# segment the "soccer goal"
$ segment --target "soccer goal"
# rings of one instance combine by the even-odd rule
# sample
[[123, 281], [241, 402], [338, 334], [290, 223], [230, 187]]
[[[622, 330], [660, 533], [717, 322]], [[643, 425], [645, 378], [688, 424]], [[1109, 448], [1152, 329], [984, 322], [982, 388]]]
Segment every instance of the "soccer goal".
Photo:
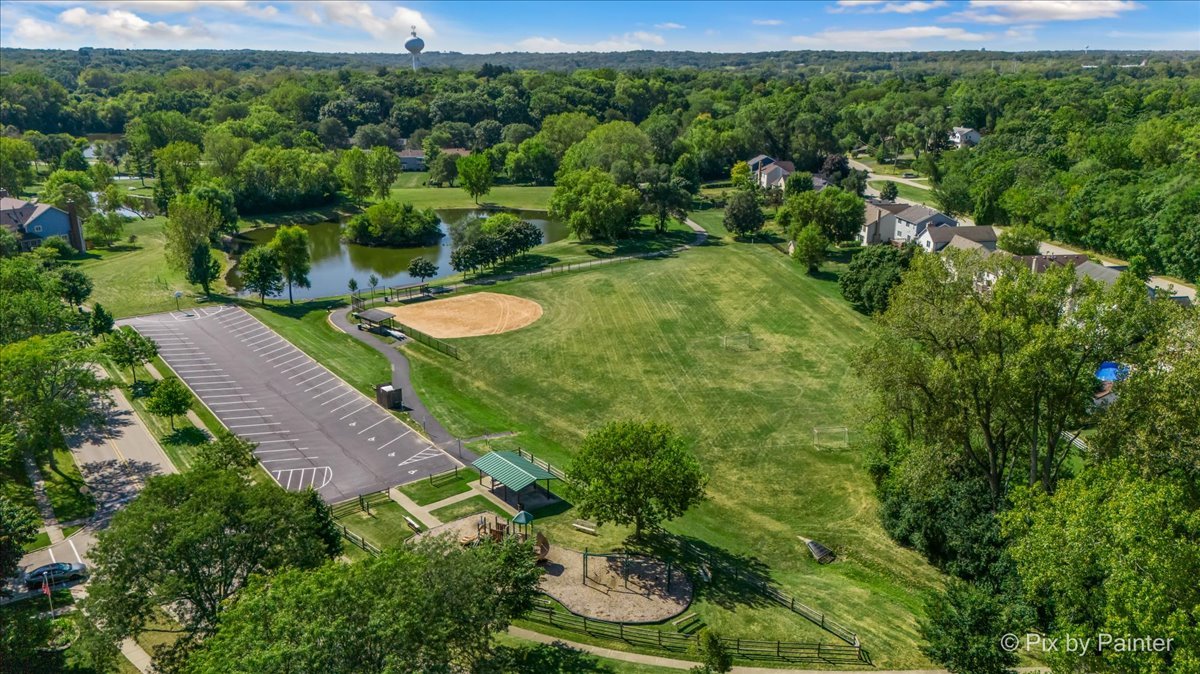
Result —
[[813, 427], [813, 444], [818, 448], [824, 448], [837, 449], [849, 447], [849, 436], [848, 427], [842, 426], [831, 426], [827, 427]]
[[721, 339], [723, 348], [727, 350], [742, 351], [747, 351], [754, 350], [755, 344], [753, 334], [749, 332], [740, 332], [723, 335]]

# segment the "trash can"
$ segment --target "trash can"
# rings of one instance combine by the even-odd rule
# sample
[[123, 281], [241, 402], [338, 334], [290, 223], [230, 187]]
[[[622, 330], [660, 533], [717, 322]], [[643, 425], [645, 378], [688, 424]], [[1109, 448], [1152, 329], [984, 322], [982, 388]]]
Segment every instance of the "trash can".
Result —
[[386, 408], [393, 409], [401, 407], [402, 403], [402, 390], [394, 387], [390, 384], [383, 384], [376, 387], [376, 397], [378, 404]]

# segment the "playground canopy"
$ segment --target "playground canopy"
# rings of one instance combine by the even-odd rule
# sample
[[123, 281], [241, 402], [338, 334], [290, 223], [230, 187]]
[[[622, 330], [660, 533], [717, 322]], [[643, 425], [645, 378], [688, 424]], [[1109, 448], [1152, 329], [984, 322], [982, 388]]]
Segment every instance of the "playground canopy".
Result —
[[557, 479], [555, 475], [524, 458], [510, 451], [495, 451], [485, 454], [471, 464], [484, 474], [515, 492], [519, 492], [540, 480], [546, 480]]

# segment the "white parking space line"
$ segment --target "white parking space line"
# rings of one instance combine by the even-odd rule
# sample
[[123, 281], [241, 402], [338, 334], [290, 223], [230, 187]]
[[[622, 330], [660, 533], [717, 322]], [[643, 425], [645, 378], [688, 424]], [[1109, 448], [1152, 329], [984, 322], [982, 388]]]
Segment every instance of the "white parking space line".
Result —
[[355, 392], [352, 388], [339, 395], [329, 399], [321, 404], [321, 406], [327, 405], [347, 395], [353, 394]]
[[239, 341], [246, 342], [254, 339], [261, 338], [264, 333], [270, 332], [269, 328], [261, 328], [241, 333], [244, 337]]
[[268, 335], [259, 337], [251, 341], [246, 344], [247, 347], [252, 347], [256, 345], [277, 340], [277, 336], [272, 333]]
[[[188, 380], [199, 379], [209, 379], [220, 378], [231, 379], [230, 375], [195, 375], [187, 377]], [[218, 383], [216, 382], [208, 382], [211, 383]]]
[[279, 430], [275, 431], [268, 431], [245, 433], [238, 433], [238, 435], [243, 436], [266, 435], [277, 435], [283, 433], [288, 433], [291, 431], [283, 430]]
[[276, 440], [270, 440], [254, 441], [258, 444], [263, 444], [285, 442], [296, 442], [296, 439], [280, 439]]
[[388, 420], [385, 418], [358, 432], [357, 434], [360, 435], [386, 421]]
[[184, 368], [174, 367], [173, 369], [177, 372], [181, 373], [186, 372], [218, 372], [223, 371], [223, 368], [201, 367], [192, 367]]
[[71, 548], [74, 553], [78, 563], [83, 564], [82, 558], [72, 539], [68, 538], [67, 540]]
[[[275, 415], [269, 414], [265, 414], [263, 415], [253, 415], [238, 417], [227, 417], [221, 420], [224, 421], [240, 420], [249, 419], [253, 419], [270, 418]], [[239, 412], [243, 410], [237, 410]]]
[[[284, 344], [272, 350], [262, 354], [260, 354], [260, 357], [265, 357], [273, 353], [283, 350], [291, 348], [291, 344]], [[270, 362], [269, 360], [266, 362]]]
[[322, 397], [342, 388], [343, 388], [343, 385], [339, 383], [335, 387], [323, 392], [313, 396], [312, 397], [314, 400]]
[[275, 425], [282, 425], [282, 422], [265, 422], [261, 423], [247, 424], [235, 425], [231, 425], [227, 427], [230, 429], [240, 428], [255, 427], [259, 427]]
[[247, 318], [249, 317], [240, 320], [236, 319], [221, 324], [221, 326], [234, 331], [241, 327], [254, 322], [252, 318]]
[[266, 450], [256, 450], [256, 454], [287, 452], [300, 451], [308, 448], [286, 448], [288, 449]]
[[240, 386], [234, 386], [232, 387], [226, 387], [202, 388], [198, 388], [192, 389], [197, 393], [205, 393], [214, 391], [240, 390], [244, 388]]
[[[218, 395], [209, 396], [207, 397], [214, 398], [220, 398], [239, 397], [243, 397], [248, 394], [222, 394]], [[239, 402], [254, 402], [252, 401], [248, 401], [244, 400]]]
[[290, 359], [276, 364], [272, 367], [277, 368], [301, 358], [305, 357], [303, 353], [297, 354], [284, 354], [268, 360], [266, 362], [270, 363], [278, 360], [281, 358], [287, 358], [288, 356], [292, 356]]
[[309, 364], [306, 362], [288, 368], [281, 371], [280, 374], [285, 374], [292, 371], [305, 366]]
[[383, 445], [377, 448], [377, 450], [381, 450], [400, 439], [411, 433], [411, 428], [410, 430], [394, 438]]
[[[321, 387], [335, 379], [331, 377], [329, 378], [301, 391], [306, 393]], [[335, 388], [329, 390], [337, 390], [335, 389], [341, 385], [339, 383]], [[330, 391], [327, 391], [317, 395], [322, 395]], [[325, 376], [326, 373], [323, 373], [319, 376]], [[305, 380], [310, 382], [311, 380]], [[315, 398], [319, 396], [314, 396]]]
[[367, 404], [339, 418], [339, 421], [344, 420], [350, 416], [359, 412], [371, 406], [369, 401]]
[[[358, 402], [357, 400], [351, 400], [337, 407], [330, 410], [331, 414], [339, 410]], [[360, 410], [364, 408], [359, 408]]]
[[[273, 336], [270, 340], [266, 340], [268, 343], [252, 350], [256, 353], [265, 349], [270, 348], [278, 344], [283, 341], [282, 339], [277, 336]], [[255, 342], [261, 344], [264, 342]], [[252, 344], [248, 346], [252, 346]]]
[[[243, 401], [220, 402], [214, 403], [210, 403], [210, 405], [237, 405], [241, 404], [259, 402], [256, 400], [241, 400]], [[264, 408], [246, 408], [249, 409], [266, 409]]]
[[[289, 377], [288, 380], [294, 379], [310, 372], [315, 369], [319, 369], [319, 365], [314, 364], [298, 373]], [[321, 375], [317, 375], [295, 383], [299, 384]]]
[[302, 456], [298, 457], [294, 457], [281, 459], [277, 459], [261, 460], [260, 458], [260, 463], [264, 464], [271, 463], [284, 462], [300, 460], [306, 460], [310, 458], [306, 456]]
[[47, 548], [48, 551], [50, 555], [50, 557], [53, 563], [57, 563], [57, 560], [54, 554], [53, 547], [52, 545], [51, 547]]

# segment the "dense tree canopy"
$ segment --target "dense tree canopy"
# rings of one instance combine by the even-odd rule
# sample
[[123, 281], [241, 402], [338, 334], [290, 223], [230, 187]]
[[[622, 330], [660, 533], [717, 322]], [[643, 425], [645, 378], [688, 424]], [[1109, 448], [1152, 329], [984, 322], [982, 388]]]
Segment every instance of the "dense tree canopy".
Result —
[[365, 245], [401, 247], [424, 246], [433, 245], [442, 235], [439, 227], [440, 219], [431, 209], [415, 209], [412, 204], [403, 204], [393, 201], [382, 201], [369, 207], [362, 213], [351, 218], [345, 226], [344, 235], [348, 241]]

